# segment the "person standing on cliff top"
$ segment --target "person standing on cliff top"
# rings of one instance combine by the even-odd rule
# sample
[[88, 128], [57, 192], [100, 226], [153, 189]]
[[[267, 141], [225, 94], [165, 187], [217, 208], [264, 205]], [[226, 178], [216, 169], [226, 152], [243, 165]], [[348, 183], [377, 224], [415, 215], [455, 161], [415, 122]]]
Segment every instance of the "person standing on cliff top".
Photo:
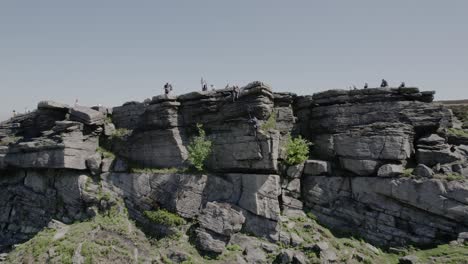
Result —
[[164, 86], [164, 89], [165, 95], [169, 95], [169, 93], [173, 90], [172, 85], [167, 82], [166, 83]]
[[388, 84], [386, 80], [384, 79], [382, 79], [381, 86], [379, 87], [383, 88], [388, 87]]
[[368, 83], [365, 83], [364, 88], [364, 89], [368, 89]]
[[206, 80], [202, 79], [204, 78], [202, 76], [201, 81], [202, 91], [208, 91], [208, 88]]
[[234, 103], [237, 99], [238, 100], [240, 92], [240, 90], [238, 86], [236, 85], [232, 87], [232, 99]]

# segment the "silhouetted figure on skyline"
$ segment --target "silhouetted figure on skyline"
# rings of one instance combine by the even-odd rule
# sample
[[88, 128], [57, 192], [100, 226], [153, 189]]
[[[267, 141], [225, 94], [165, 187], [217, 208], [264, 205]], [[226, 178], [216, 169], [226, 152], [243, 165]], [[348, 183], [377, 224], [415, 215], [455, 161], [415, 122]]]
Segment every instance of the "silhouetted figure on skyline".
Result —
[[236, 85], [232, 87], [232, 99], [234, 103], [237, 99], [238, 100], [240, 92], [240, 88]]
[[405, 88], [405, 82], [402, 82], [398, 88]]
[[368, 83], [365, 83], [364, 85], [364, 89], [367, 89], [368, 87]]
[[381, 86], [379, 87], [383, 88], [388, 87], [388, 84], [386, 80], [384, 79], [382, 79]]
[[208, 91], [208, 87], [206, 82], [207, 81], [203, 79], [203, 78], [202, 76], [201, 81], [202, 91]]
[[164, 89], [165, 95], [169, 95], [169, 94], [173, 89], [172, 85], [167, 82], [164, 86]]

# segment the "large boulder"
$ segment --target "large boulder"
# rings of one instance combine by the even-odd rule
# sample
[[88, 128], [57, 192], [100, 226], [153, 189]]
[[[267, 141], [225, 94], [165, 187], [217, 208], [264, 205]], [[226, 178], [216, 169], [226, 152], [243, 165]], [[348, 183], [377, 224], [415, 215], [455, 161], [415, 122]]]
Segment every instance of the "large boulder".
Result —
[[242, 193], [239, 202], [239, 206], [259, 216], [274, 220], [279, 220], [280, 211], [278, 198], [281, 193], [280, 177], [277, 175], [249, 174], [242, 174]]
[[49, 101], [43, 101], [39, 102], [37, 108], [40, 109], [55, 110], [64, 111], [68, 111], [70, 107], [68, 105], [60, 103], [53, 101], [47, 100]]
[[403, 165], [399, 164], [385, 164], [378, 169], [377, 176], [382, 177], [395, 177], [399, 176], [403, 174], [404, 169]]
[[212, 231], [218, 234], [228, 236], [240, 231], [244, 222], [245, 222], [245, 218], [240, 210], [236, 210], [231, 204], [224, 203], [208, 202], [198, 218], [201, 227]]
[[340, 162], [342, 167], [347, 170], [357, 175], [362, 176], [367, 176], [371, 175], [375, 173], [377, 168], [378, 168], [379, 162], [374, 160], [363, 160], [347, 158], [340, 158]]
[[100, 125], [104, 123], [105, 116], [100, 112], [87, 107], [80, 106], [76, 106], [70, 109], [70, 119], [72, 120], [81, 122], [87, 125]]
[[197, 228], [195, 231], [195, 237], [196, 235], [195, 242], [197, 248], [203, 251], [217, 254], [221, 254], [225, 249], [225, 247], [227, 243], [226, 238], [223, 236], [218, 235], [215, 233], [205, 230], [201, 228]]
[[433, 170], [425, 165], [424, 164], [420, 164], [415, 168], [413, 173], [417, 176], [427, 178], [432, 178], [434, 175], [435, 174]]
[[316, 160], [308, 160], [305, 162], [304, 173], [307, 176], [313, 176], [328, 175], [331, 171], [330, 167], [331, 167], [330, 163], [326, 161]]

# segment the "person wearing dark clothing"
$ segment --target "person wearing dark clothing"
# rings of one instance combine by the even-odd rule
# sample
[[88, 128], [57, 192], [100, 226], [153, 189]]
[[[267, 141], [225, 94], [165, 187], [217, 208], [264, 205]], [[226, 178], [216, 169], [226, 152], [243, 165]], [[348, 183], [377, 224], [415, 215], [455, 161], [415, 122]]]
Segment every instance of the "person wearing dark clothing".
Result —
[[208, 91], [208, 86], [206, 80], [205, 81], [202, 77], [201, 80], [202, 91], [206, 92], [204, 91]]
[[254, 117], [249, 119], [248, 122], [248, 123], [252, 125], [254, 132], [254, 136], [257, 137], [257, 131], [260, 126], [259, 121], [255, 116]]
[[379, 86], [383, 88], [388, 87], [388, 84], [386, 80], [384, 79], [382, 79], [381, 86]]
[[164, 89], [165, 95], [169, 95], [169, 93], [173, 90], [172, 85], [167, 82], [164, 86]]
[[239, 97], [240, 91], [239, 87], [237, 86], [233, 86], [232, 89], [232, 98], [233, 102], [237, 101]]
[[402, 82], [399, 87], [400, 88], [405, 88], [405, 82]]
[[368, 87], [368, 83], [365, 83], [364, 88], [365, 89], [369, 88]]

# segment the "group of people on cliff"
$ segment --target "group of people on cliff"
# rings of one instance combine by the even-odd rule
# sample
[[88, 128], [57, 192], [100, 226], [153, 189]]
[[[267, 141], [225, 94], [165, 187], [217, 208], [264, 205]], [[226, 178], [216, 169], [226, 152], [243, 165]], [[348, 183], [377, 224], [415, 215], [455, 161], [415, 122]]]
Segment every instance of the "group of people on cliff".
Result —
[[[380, 88], [385, 88], [389, 87], [389, 86], [388, 82], [384, 79], [382, 79], [380, 86]], [[400, 86], [398, 87], [399, 89], [404, 88], [405, 88], [406, 85], [405, 82], [401, 82]], [[363, 87], [364, 89], [368, 89], [369, 87], [367, 82], [366, 82]], [[357, 90], [356, 86], [353, 86], [353, 89], [356, 90]]]
[[[227, 92], [229, 92], [233, 102], [237, 101], [239, 98], [241, 91], [241, 90], [238, 85], [230, 86], [227, 84], [224, 90]], [[168, 82], [167, 81], [163, 87], [165, 95], [169, 95], [173, 90], [173, 85]], [[206, 92], [209, 91], [207, 81], [202, 77], [201, 80], [201, 88], [202, 92]], [[216, 90], [215, 86], [212, 84], [210, 85], [211, 91], [215, 91]]]

